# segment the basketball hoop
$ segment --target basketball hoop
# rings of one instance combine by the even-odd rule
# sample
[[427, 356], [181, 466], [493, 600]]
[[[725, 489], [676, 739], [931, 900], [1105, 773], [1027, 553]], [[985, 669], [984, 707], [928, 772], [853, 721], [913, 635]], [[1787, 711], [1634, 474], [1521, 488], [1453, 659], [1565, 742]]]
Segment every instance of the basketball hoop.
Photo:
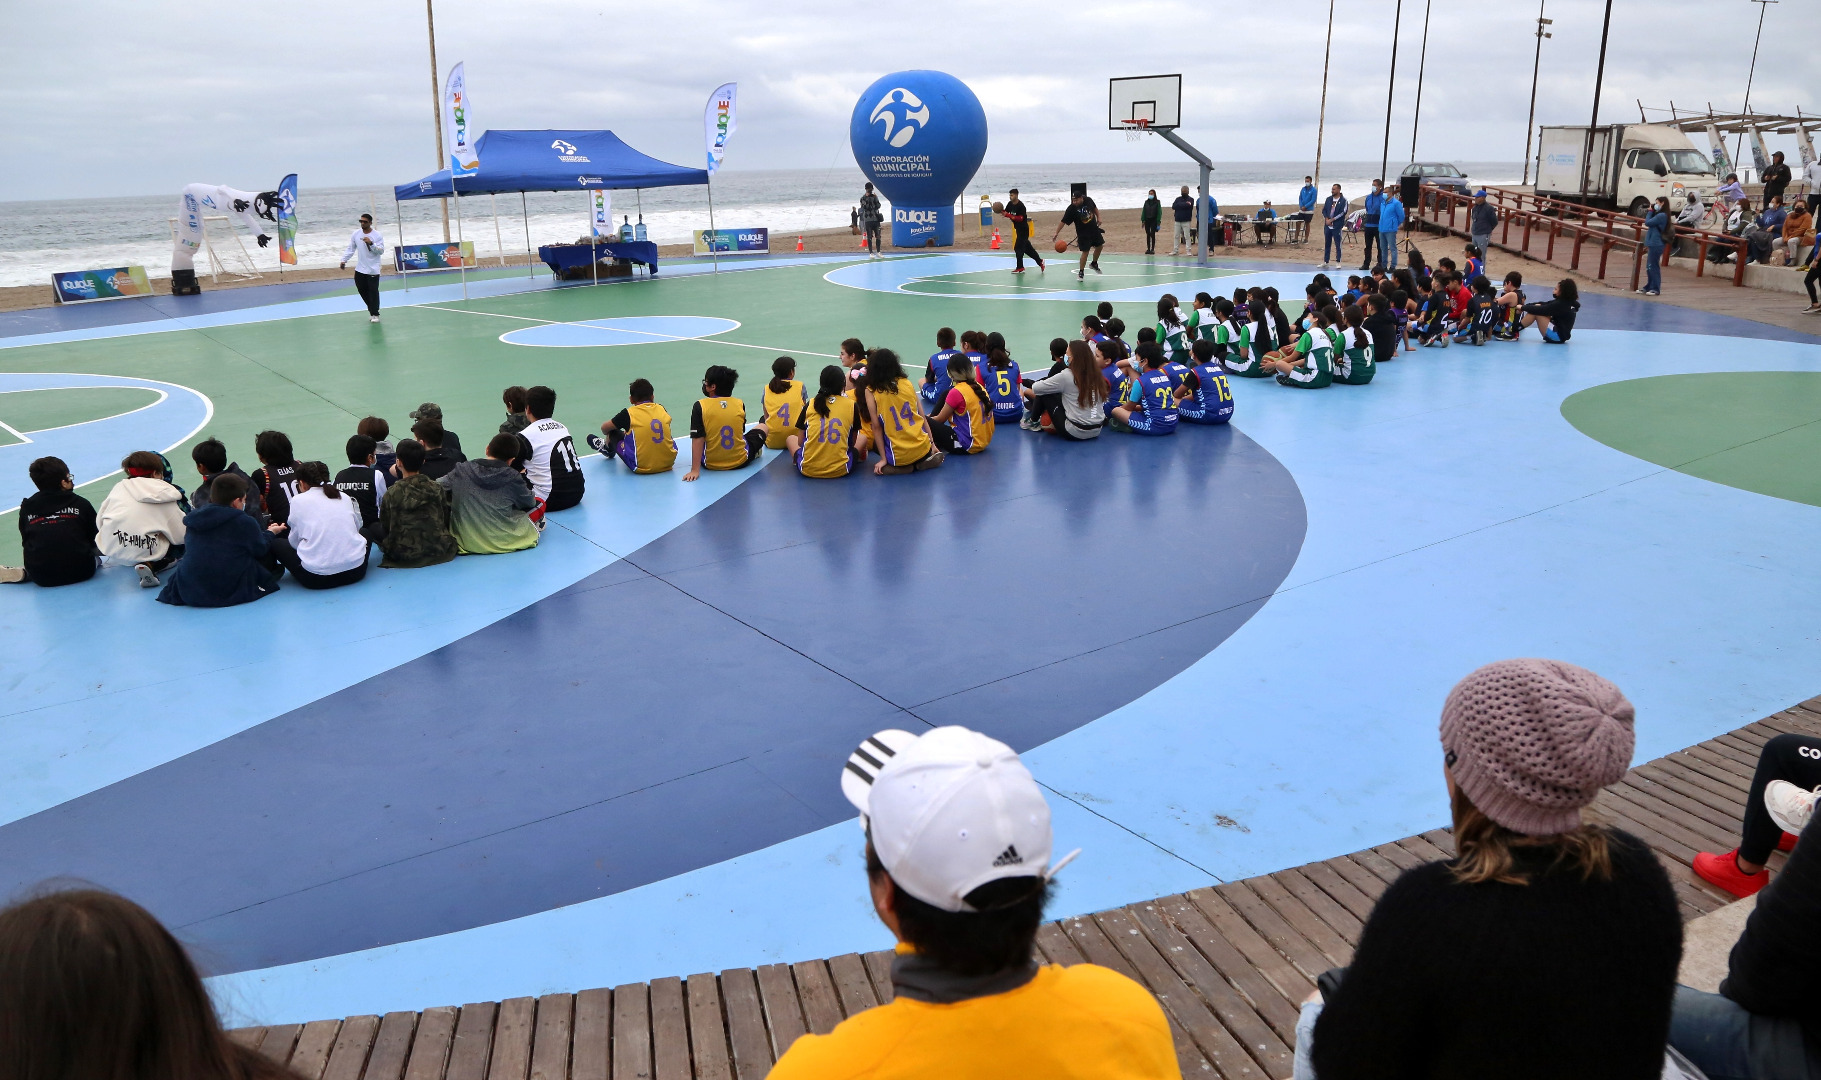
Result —
[[1150, 120], [1141, 118], [1140, 119], [1120, 120], [1119, 125], [1125, 130], [1127, 142], [1139, 142], [1142, 135], [1148, 133], [1150, 128]]

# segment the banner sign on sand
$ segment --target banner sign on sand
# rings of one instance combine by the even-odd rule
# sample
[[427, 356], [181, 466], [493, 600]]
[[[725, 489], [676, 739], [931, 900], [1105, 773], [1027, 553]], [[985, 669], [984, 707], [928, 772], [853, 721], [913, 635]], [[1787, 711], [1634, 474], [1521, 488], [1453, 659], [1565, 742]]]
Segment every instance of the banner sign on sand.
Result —
[[746, 254], [767, 253], [769, 249], [769, 233], [767, 228], [743, 229], [698, 230], [693, 234], [695, 255], [719, 254]]
[[51, 275], [55, 303], [75, 303], [151, 295], [151, 288], [145, 267], [136, 265], [123, 267], [71, 272], [54, 272]]
[[474, 265], [474, 241], [463, 241], [459, 243], [415, 245], [401, 245], [394, 248], [396, 265], [399, 272], [408, 272], [457, 268]]

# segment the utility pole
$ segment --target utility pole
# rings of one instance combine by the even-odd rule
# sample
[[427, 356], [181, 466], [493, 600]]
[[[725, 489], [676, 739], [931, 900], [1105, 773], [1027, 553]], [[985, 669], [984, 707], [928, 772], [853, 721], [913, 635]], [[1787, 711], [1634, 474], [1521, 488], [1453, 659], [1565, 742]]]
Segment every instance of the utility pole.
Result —
[[[1754, 42], [1754, 47], [1750, 67], [1748, 71], [1748, 80], [1745, 92], [1743, 113], [1750, 114], [1750, 94], [1755, 73], [1755, 64], [1758, 53], [1767, 7], [1771, 4], [1780, 2], [1780, 0], [1749, 0], [1760, 5], [1760, 17]], [[1735, 142], [1734, 163], [1738, 162], [1742, 150], [1743, 130]]]
[[1324, 54], [1324, 70], [1322, 86], [1320, 110], [1318, 116], [1318, 138], [1314, 170], [1314, 182], [1319, 190], [1321, 177], [1320, 172], [1325, 124], [1325, 106], [1328, 86], [1329, 60], [1331, 54], [1332, 28], [1335, 0], [1330, 0], [1330, 10], [1328, 15], [1327, 36]]
[[1526, 144], [1523, 179], [1522, 184], [1529, 185], [1528, 167], [1531, 161], [1531, 149], [1534, 130], [1534, 110], [1540, 70], [1540, 50], [1543, 39], [1552, 37], [1552, 33], [1544, 29], [1554, 21], [1543, 17], [1546, 0], [1540, 0], [1536, 31], [1536, 53], [1533, 65], [1533, 80], [1526, 129]]
[[[1591, 156], [1594, 131], [1598, 124], [1598, 112], [1603, 81], [1603, 71], [1608, 45], [1612, 0], [1606, 0], [1593, 99], [1592, 113], [1584, 145], [1581, 195], [1584, 201], [1587, 196], [1592, 162]], [[1608, 146], [1609, 153], [1616, 155], [1616, 148]]]
[[1395, 72], [1399, 31], [1401, 26], [1401, 8], [1402, 0], [1397, 0], [1394, 17], [1394, 30], [1387, 98], [1387, 115], [1384, 132], [1384, 138], [1379, 176], [1383, 180], [1388, 162], [1388, 154], [1389, 134], [1395, 85]]
[[1426, 44], [1432, 0], [1425, 0], [1425, 9], [1421, 50], [1419, 54], [1419, 75], [1415, 101], [1410, 158], [1413, 164], [1416, 159], [1416, 151], [1418, 130], [1420, 123], [1420, 109], [1426, 63]]
[[[433, 0], [426, 0], [426, 9], [429, 45], [430, 68], [436, 148], [435, 152], [436, 170], [446, 167], [441, 122], [441, 88], [439, 84], [439, 71], [436, 56], [434, 32]], [[443, 243], [450, 243], [449, 214], [448, 198], [440, 198]]]

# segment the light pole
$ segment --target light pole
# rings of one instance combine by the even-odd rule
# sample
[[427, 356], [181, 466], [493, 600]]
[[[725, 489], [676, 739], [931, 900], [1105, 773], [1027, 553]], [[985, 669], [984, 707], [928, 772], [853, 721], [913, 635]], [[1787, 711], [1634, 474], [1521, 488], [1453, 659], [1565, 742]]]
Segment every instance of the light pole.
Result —
[[1522, 185], [1529, 185], [1528, 171], [1534, 126], [1534, 110], [1540, 70], [1540, 50], [1543, 39], [1552, 37], [1552, 33], [1544, 29], [1554, 21], [1543, 17], [1543, 11], [1547, 0], [1540, 0], [1536, 31], [1536, 54], [1533, 66], [1533, 81], [1526, 127], [1526, 147]]
[[[1743, 113], [1750, 114], [1750, 94], [1755, 73], [1755, 63], [1760, 44], [1765, 15], [1768, 6], [1781, 0], [1749, 0], [1760, 5], [1760, 18], [1754, 42], [1754, 47], [1750, 67], [1748, 71], [1748, 80], [1745, 92]], [[1736, 143], [1733, 158], [1736, 163], [1742, 150], [1743, 131], [1742, 130]]]
[[1389, 135], [1395, 84], [1395, 71], [1399, 31], [1401, 26], [1401, 8], [1402, 0], [1397, 0], [1394, 16], [1394, 26], [1393, 43], [1387, 93], [1387, 114], [1379, 175], [1382, 181], [1388, 164], [1388, 153]]
[[1314, 181], [1319, 191], [1320, 171], [1325, 123], [1325, 105], [1327, 92], [1332, 36], [1332, 26], [1335, 0], [1330, 0], [1330, 10], [1328, 15], [1327, 42], [1324, 52], [1324, 70], [1322, 86], [1320, 110], [1318, 116], [1318, 138], [1314, 170]]
[[[433, 0], [426, 0], [426, 4], [431, 82], [436, 145], [435, 160], [438, 171], [444, 166], [443, 135], [441, 125], [441, 99], [434, 33]], [[443, 239], [445, 244], [450, 241], [449, 218], [449, 207], [447, 198], [440, 198]]]
[[[1591, 154], [1595, 128], [1598, 123], [1598, 112], [1603, 81], [1603, 72], [1608, 43], [1612, 0], [1606, 0], [1594, 91], [1591, 117], [1584, 144], [1583, 163], [1580, 194], [1584, 202], [1587, 198], [1591, 167]], [[1609, 156], [1616, 156], [1617, 148], [1608, 145]]]
[[1421, 50], [1419, 54], [1419, 75], [1414, 108], [1410, 161], [1414, 163], [1416, 156], [1417, 135], [1420, 122], [1420, 109], [1426, 63], [1426, 44], [1432, 0], [1425, 0], [1425, 9]]

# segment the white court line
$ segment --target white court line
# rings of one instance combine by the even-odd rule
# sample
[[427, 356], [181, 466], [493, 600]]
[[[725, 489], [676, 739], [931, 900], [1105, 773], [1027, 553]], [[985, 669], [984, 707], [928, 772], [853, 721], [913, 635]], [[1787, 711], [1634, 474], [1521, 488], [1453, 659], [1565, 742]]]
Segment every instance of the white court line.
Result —
[[33, 442], [26, 434], [0, 420], [0, 429], [8, 433], [24, 444], [29, 444]]
[[419, 306], [418, 310], [438, 310], [510, 319], [546, 325], [567, 325], [596, 330], [605, 330], [649, 336], [655, 339], [654, 343], [692, 341], [761, 350], [786, 355], [804, 355], [835, 359], [837, 355], [805, 350], [796, 350], [722, 340], [711, 337], [675, 337], [615, 327], [601, 327], [585, 322], [550, 320], [457, 308], [435, 304]]

